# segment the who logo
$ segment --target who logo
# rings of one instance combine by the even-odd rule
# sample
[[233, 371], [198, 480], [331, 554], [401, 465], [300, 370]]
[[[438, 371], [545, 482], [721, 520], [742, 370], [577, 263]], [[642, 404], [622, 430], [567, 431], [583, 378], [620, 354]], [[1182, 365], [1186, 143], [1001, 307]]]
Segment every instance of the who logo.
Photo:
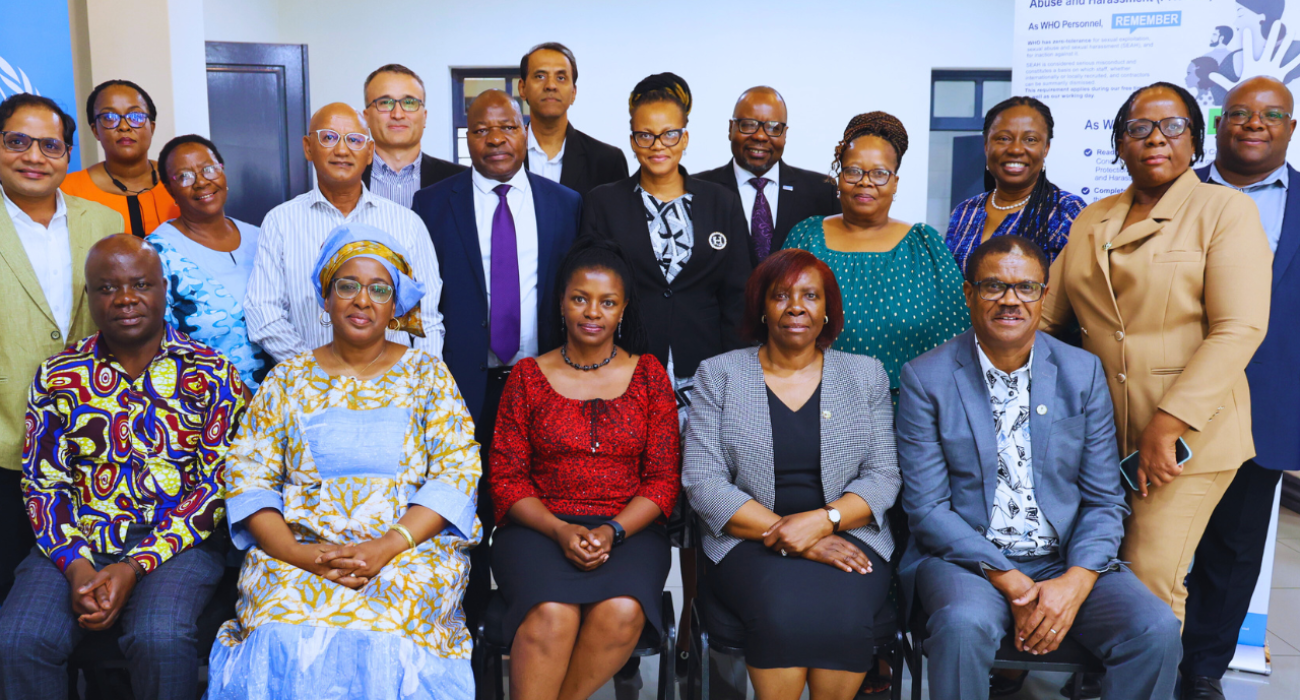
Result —
[[0, 101], [14, 94], [25, 93], [40, 95], [39, 91], [32, 84], [30, 79], [22, 69], [16, 69], [2, 57], [0, 57]]

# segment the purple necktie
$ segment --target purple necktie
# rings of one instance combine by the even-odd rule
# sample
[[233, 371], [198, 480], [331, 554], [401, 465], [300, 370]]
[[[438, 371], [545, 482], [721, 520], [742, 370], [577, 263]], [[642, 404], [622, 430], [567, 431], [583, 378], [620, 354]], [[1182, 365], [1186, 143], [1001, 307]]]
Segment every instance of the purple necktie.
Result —
[[492, 220], [491, 253], [490, 348], [504, 366], [512, 361], [520, 346], [520, 294], [515, 223], [506, 198], [511, 185], [502, 184], [493, 189], [500, 199]]
[[765, 185], [769, 183], [768, 179], [756, 176], [749, 181], [757, 191], [753, 207], [750, 228], [752, 245], [759, 261], [764, 260], [770, 253], [771, 249], [774, 226], [770, 205], [763, 192]]

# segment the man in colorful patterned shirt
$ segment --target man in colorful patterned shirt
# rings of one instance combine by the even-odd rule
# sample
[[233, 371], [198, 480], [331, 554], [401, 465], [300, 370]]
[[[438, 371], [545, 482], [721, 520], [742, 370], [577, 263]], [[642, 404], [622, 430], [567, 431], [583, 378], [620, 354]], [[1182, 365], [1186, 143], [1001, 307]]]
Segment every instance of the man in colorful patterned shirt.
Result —
[[120, 646], [128, 661], [135, 695], [142, 700], [194, 698], [197, 690], [197, 616], [213, 595], [224, 569], [221, 554], [209, 539], [224, 518], [223, 477], [226, 455], [244, 406], [245, 389], [230, 361], [164, 323], [166, 286], [157, 252], [141, 240], [125, 234], [106, 237], [89, 250], [85, 270], [87, 299], [97, 332], [42, 363], [29, 394], [23, 460], [25, 501], [38, 544], [17, 570], [14, 588], [0, 612], [0, 700], [62, 697], [66, 691], [66, 661], [87, 631], [105, 630], [121, 620]]

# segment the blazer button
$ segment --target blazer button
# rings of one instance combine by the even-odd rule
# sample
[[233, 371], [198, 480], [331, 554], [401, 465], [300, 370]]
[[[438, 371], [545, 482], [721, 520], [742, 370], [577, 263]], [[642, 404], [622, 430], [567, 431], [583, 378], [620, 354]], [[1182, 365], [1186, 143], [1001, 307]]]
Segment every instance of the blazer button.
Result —
[[976, 530], [980, 535], [984, 535], [986, 533], [986, 529], [985, 527], [981, 525], [982, 526], [976, 526]]
[[1122, 373], [1116, 374], [1116, 380], [1121, 384], [1125, 383], [1126, 379], [1126, 375]]
[[1125, 338], [1125, 334], [1122, 330], [1115, 332], [1114, 336], [1117, 341], [1121, 341]]
[[485, 319], [485, 320], [482, 321], [482, 327], [484, 328], [488, 328], [489, 326], [489, 321]]
[[61, 334], [59, 330], [55, 330], [50, 333], [50, 338], [54, 340], [58, 340], [61, 338]]
[[663, 296], [666, 298], [671, 298], [673, 295], [673, 291], [670, 289], [668, 289], [664, 291]]

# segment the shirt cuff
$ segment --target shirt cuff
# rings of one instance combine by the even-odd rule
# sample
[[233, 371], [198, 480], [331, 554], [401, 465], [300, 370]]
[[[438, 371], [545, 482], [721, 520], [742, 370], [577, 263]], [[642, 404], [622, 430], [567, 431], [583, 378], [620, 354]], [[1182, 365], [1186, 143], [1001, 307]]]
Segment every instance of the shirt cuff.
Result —
[[448, 521], [448, 528], [454, 535], [470, 541], [476, 520], [476, 504], [474, 498], [441, 481], [429, 480], [410, 499], [409, 505], [419, 505], [430, 509]]
[[245, 550], [256, 544], [256, 540], [248, 530], [244, 522], [248, 517], [265, 508], [271, 508], [283, 513], [283, 498], [279, 492], [263, 489], [253, 489], [232, 497], [228, 496], [226, 500], [227, 519], [229, 524], [233, 544], [240, 550]]

